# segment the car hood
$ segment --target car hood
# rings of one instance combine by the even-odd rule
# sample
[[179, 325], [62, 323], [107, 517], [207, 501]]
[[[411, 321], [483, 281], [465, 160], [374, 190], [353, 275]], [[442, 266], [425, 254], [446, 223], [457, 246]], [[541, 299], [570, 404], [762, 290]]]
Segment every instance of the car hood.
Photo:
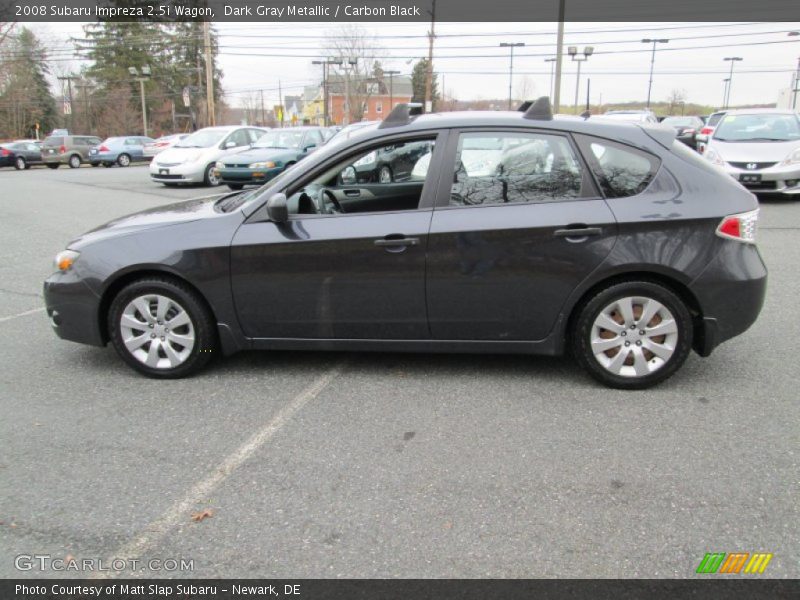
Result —
[[296, 160], [298, 155], [298, 151], [293, 149], [273, 148], [252, 148], [241, 152], [227, 155], [222, 158], [222, 162], [241, 164], [262, 161], [285, 162], [291, 160]]
[[215, 146], [208, 148], [181, 148], [171, 147], [158, 154], [157, 163], [177, 163], [192, 162], [198, 160], [201, 156], [205, 156], [209, 154], [213, 154], [220, 150]]
[[88, 244], [115, 236], [128, 234], [143, 230], [168, 226], [216, 216], [220, 214], [214, 208], [215, 203], [223, 194], [209, 198], [202, 198], [160, 206], [128, 215], [113, 220], [85, 233], [71, 242], [67, 247], [77, 250]]
[[786, 158], [791, 152], [800, 147], [800, 141], [776, 142], [722, 142], [713, 138], [710, 146], [727, 162], [779, 162]]

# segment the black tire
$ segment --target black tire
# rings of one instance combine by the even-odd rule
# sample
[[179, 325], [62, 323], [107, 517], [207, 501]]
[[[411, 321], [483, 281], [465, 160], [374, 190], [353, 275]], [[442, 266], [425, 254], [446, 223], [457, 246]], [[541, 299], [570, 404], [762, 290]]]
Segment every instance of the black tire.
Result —
[[107, 162], [102, 162], [102, 166], [106, 168], [109, 168], [113, 166], [113, 164], [114, 163], [110, 162], [105, 161]]
[[162, 185], [166, 187], [176, 187], [179, 185], [175, 183], [170, 183], [162, 182]]
[[94, 162], [90, 163], [92, 167], [99, 167], [101, 163], [97, 162]]
[[243, 184], [229, 184], [231, 183], [227, 184], [229, 188], [230, 189], [234, 191], [238, 191], [243, 189]]
[[25, 157], [18, 156], [15, 161], [15, 165], [14, 165], [16, 170], [24, 170], [28, 168], [29, 168], [24, 158]]
[[[593, 378], [609, 387], [620, 389], [644, 389], [657, 384], [669, 378], [681, 367], [691, 350], [693, 333], [692, 318], [688, 308], [682, 299], [670, 289], [658, 283], [644, 280], [632, 280], [611, 285], [595, 293], [576, 309], [577, 311], [570, 334], [570, 348], [575, 359]], [[665, 307], [671, 314], [677, 327], [677, 339], [672, 354], [655, 370], [645, 375], [626, 376], [613, 373], [601, 364], [599, 358], [595, 357], [591, 345], [592, 329], [595, 321], [603, 310], [616, 301], [628, 297], [641, 297], [655, 300]], [[650, 353], [650, 357], [646, 358], [649, 364], [656, 364], [658, 359]], [[634, 329], [638, 329], [642, 325], [638, 324]]]
[[203, 183], [207, 186], [216, 186], [221, 183], [218, 177], [212, 174], [215, 167], [215, 163], [210, 163], [206, 168], [204, 174], [204, 178]]
[[46, 166], [51, 169], [58, 169], [60, 165], [60, 163], [47, 163]]
[[118, 156], [116, 163], [121, 167], [126, 167], [130, 166], [131, 162], [131, 158], [128, 154], [124, 153], [123, 153]]
[[[393, 173], [390, 167], [385, 165], [379, 169], [378, 176], [378, 183], [389, 183], [393, 182], [394, 178], [393, 177]], [[388, 179], [387, 181], [383, 181], [384, 179]]]
[[81, 166], [81, 161], [82, 163], [81, 157], [77, 155], [71, 155], [68, 161], [68, 163], [69, 167], [73, 169], [78, 168]]
[[[181, 281], [167, 276], [161, 277], [156, 276], [141, 279], [129, 284], [120, 291], [112, 301], [109, 309], [107, 323], [109, 339], [120, 357], [132, 368], [149, 377], [163, 379], [171, 379], [184, 377], [196, 373], [206, 365], [217, 352], [217, 338], [215, 320], [201, 297], [192, 289]], [[191, 320], [195, 336], [194, 346], [185, 361], [173, 368], [154, 368], [146, 365], [129, 352], [123, 341], [119, 323], [125, 308], [133, 299], [146, 294], [157, 294], [168, 298], [178, 303], [186, 312]]]

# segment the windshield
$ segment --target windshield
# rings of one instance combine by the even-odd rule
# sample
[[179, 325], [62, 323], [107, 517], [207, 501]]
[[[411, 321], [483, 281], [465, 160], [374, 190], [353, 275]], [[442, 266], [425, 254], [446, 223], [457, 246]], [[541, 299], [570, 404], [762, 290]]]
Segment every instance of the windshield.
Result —
[[173, 146], [175, 148], [205, 148], [210, 147], [218, 143], [228, 132], [223, 130], [206, 129], [195, 132]]
[[765, 142], [774, 141], [779, 142], [800, 140], [800, 123], [795, 115], [787, 114], [776, 114], [764, 113], [756, 114], [728, 115], [723, 118], [715, 130], [714, 139], [723, 142]]
[[279, 130], [270, 132], [260, 137], [254, 145], [257, 148], [299, 148], [303, 137], [303, 131]]

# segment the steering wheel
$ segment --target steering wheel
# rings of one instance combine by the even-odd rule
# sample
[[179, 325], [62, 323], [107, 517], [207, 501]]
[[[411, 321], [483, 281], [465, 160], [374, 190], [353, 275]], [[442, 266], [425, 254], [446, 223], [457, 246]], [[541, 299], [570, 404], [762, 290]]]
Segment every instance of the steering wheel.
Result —
[[342, 207], [332, 192], [324, 187], [319, 190], [316, 203], [318, 212], [320, 214], [328, 214], [343, 213]]

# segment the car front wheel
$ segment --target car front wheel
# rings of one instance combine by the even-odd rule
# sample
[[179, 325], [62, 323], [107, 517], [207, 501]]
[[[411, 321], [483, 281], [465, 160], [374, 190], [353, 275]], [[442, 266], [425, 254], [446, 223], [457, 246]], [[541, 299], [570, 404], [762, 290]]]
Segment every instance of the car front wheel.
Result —
[[214, 163], [210, 163], [206, 168], [204, 176], [204, 184], [207, 186], [216, 186], [220, 184], [220, 179], [215, 173], [215, 167]]
[[22, 157], [17, 157], [15, 163], [15, 169], [18, 170], [23, 170], [27, 168], [26, 162], [24, 158]]
[[659, 383], [674, 374], [687, 358], [692, 346], [692, 320], [688, 309], [682, 299], [669, 289], [655, 282], [643, 281], [630, 281], [612, 285], [596, 293], [580, 310], [572, 332], [572, 351], [577, 360], [591, 376], [610, 387], [622, 389], [643, 389]]
[[124, 154], [120, 154], [117, 160], [117, 164], [121, 167], [127, 167], [130, 165], [131, 161], [131, 157], [129, 155], [122, 153]]
[[216, 336], [213, 318], [200, 297], [190, 288], [178, 280], [154, 277], [142, 279], [129, 284], [115, 297], [110, 306], [108, 322], [110, 340], [118, 353], [127, 364], [147, 376], [157, 378], [177, 378], [192, 374], [205, 366], [212, 357], [216, 347]]

